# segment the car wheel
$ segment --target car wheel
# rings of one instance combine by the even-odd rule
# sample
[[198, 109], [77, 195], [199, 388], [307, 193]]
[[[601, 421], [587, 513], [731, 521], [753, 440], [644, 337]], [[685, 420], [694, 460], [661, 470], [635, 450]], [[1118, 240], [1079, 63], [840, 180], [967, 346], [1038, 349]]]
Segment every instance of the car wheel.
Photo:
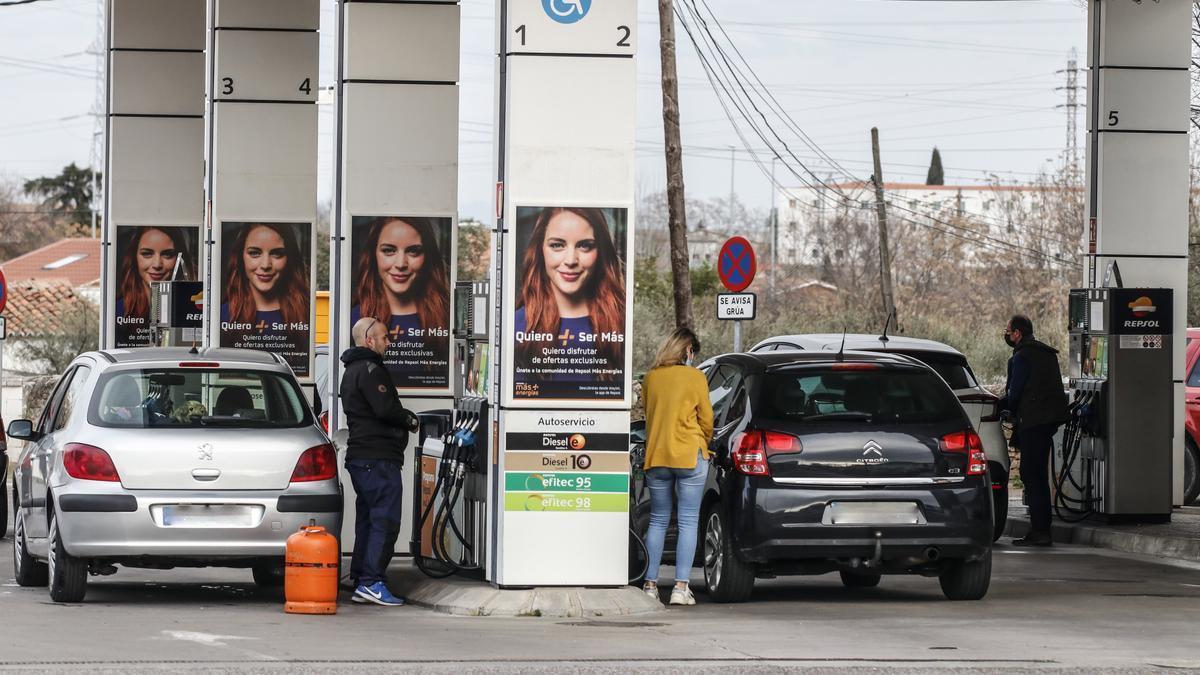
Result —
[[865, 573], [842, 570], [839, 573], [843, 585], [848, 588], [872, 588], [878, 586], [881, 580], [881, 573]]
[[748, 599], [752, 591], [755, 579], [753, 569], [738, 558], [733, 550], [731, 533], [726, 516], [718, 505], [714, 505], [706, 520], [703, 551], [704, 575], [709, 595], [715, 602], [743, 602]]
[[1009, 490], [1007, 482], [997, 489], [993, 487], [992, 492], [994, 504], [994, 519], [993, 542], [998, 541], [1005, 532], [1007, 521], [1009, 494]]
[[1184, 505], [1194, 503], [1200, 495], [1200, 450], [1189, 438], [1185, 445], [1184, 470]]
[[260, 588], [277, 588], [284, 585], [285, 575], [285, 568], [282, 562], [276, 559], [270, 559], [256, 563], [252, 567], [252, 572], [254, 581]]
[[20, 511], [14, 506], [14, 529], [13, 536], [14, 570], [15, 580], [20, 587], [45, 587], [48, 582], [48, 572], [47, 565], [39, 561], [28, 552], [25, 534], [24, 519]]
[[88, 570], [86, 562], [67, 553], [63, 543], [56, 513], [51, 511], [49, 537], [49, 557], [48, 568], [50, 597], [54, 602], [71, 603], [82, 602], [86, 593]]
[[940, 584], [946, 598], [952, 600], [980, 600], [987, 594], [990, 584], [992, 561], [992, 552], [990, 548], [982, 558], [973, 561], [961, 560], [951, 561], [939, 577]]

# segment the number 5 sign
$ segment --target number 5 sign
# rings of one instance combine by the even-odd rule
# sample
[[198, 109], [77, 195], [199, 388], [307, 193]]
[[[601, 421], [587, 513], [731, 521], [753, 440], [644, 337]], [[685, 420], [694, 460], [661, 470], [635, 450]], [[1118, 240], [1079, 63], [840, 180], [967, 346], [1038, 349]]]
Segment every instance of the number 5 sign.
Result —
[[508, 53], [564, 54], [581, 55], [633, 55], [636, 51], [637, 21], [637, 0], [507, 0], [508, 14], [506, 44]]

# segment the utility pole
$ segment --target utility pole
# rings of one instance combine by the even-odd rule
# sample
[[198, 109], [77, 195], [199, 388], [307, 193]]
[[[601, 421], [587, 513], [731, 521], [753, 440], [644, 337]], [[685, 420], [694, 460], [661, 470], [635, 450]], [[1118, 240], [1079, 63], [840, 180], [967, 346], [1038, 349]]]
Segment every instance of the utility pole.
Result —
[[694, 324], [686, 223], [679, 112], [674, 27], [673, 0], [658, 0], [660, 27], [660, 41], [664, 127], [671, 259], [676, 326], [691, 328]]
[[879, 243], [881, 267], [881, 285], [885, 314], [889, 316], [895, 316], [896, 325], [899, 326], [899, 318], [896, 312], [892, 284], [891, 268], [887, 214], [884, 193], [880, 154], [879, 134], [878, 129], [873, 127], [871, 132], [874, 173], [872, 178], [875, 188], [876, 203], [879, 234]]

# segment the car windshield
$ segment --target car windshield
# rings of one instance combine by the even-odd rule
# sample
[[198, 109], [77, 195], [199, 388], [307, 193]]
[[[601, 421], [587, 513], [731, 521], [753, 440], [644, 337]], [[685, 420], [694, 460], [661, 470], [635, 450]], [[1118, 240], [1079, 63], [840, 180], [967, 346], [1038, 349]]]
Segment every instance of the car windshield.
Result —
[[96, 426], [128, 428], [186, 427], [289, 428], [310, 425], [312, 421], [297, 385], [290, 376], [269, 371], [217, 368], [156, 368], [136, 370], [122, 370], [105, 374], [97, 386], [90, 403], [89, 421]]
[[840, 368], [813, 368], [794, 371], [769, 373], [764, 379], [761, 400], [756, 416], [783, 421], [814, 423], [838, 421], [857, 421], [888, 424], [923, 424], [960, 420], [963, 414], [957, 399], [941, 380], [929, 371], [912, 367], [898, 368], [848, 364]]
[[965, 358], [948, 354], [939, 354], [927, 352], [898, 352], [916, 359], [924, 363], [934, 370], [954, 390], [968, 389], [978, 387], [978, 383]]

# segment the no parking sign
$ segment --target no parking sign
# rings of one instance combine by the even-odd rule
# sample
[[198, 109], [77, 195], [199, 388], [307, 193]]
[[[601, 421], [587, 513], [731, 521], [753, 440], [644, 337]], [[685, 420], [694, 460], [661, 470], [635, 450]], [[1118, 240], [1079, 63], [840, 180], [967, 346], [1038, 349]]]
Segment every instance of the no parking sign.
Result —
[[752, 283], [756, 273], [756, 257], [752, 246], [748, 240], [740, 236], [735, 236], [726, 241], [722, 247], [719, 254], [717, 271], [721, 282], [731, 293], [740, 293]]
[[0, 270], [0, 314], [4, 311], [7, 299], [7, 289], [6, 280], [2, 270]]

